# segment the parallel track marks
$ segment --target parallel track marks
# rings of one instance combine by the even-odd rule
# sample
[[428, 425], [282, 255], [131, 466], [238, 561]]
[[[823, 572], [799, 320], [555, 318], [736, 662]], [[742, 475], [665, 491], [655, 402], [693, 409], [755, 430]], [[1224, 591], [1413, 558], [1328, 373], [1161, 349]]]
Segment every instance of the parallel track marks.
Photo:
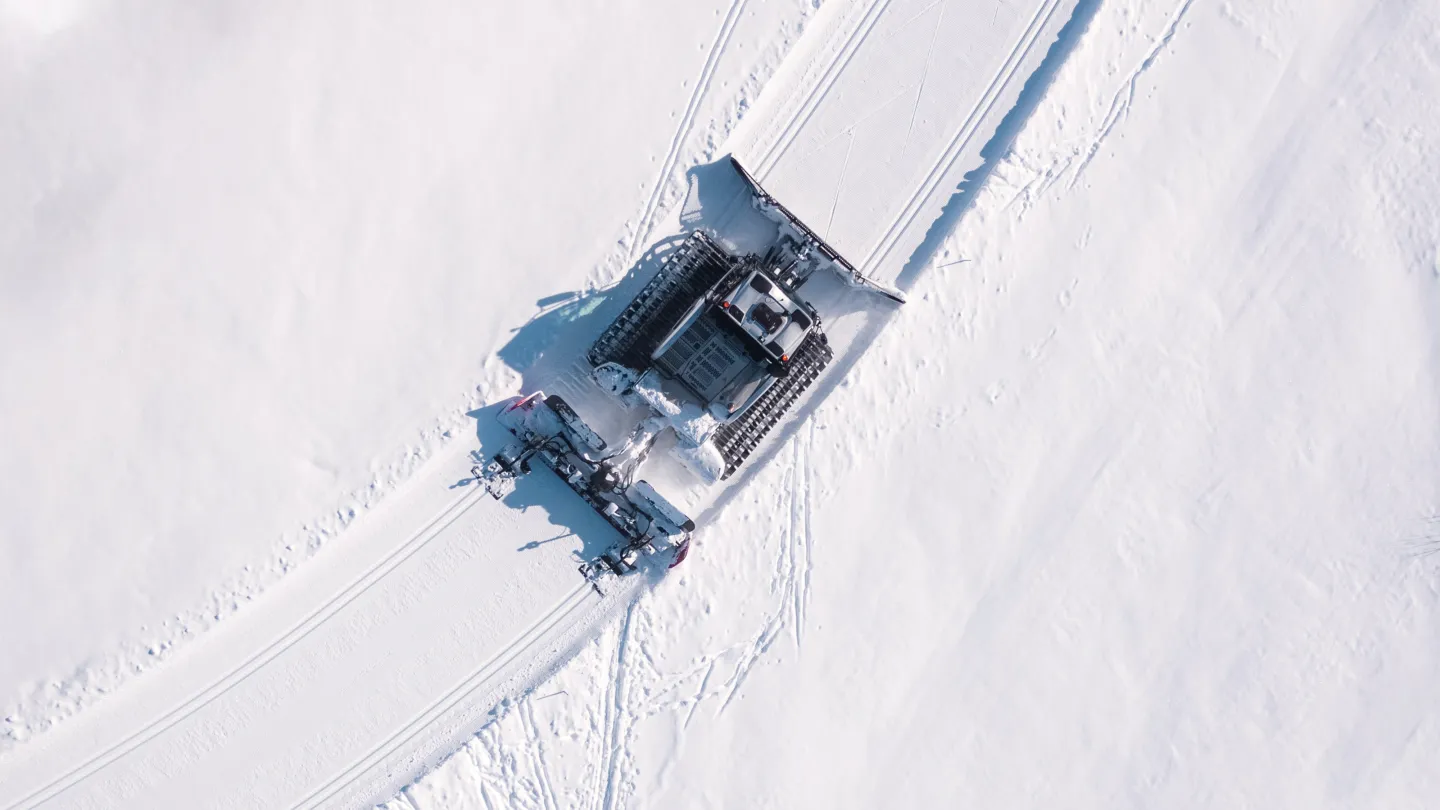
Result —
[[976, 104], [916, 189], [870, 251], [857, 265], [866, 274], [873, 272], [875, 265], [885, 259], [949, 170], [975, 136], [981, 123], [995, 106], [1004, 90], [1010, 83], [1060, 5], [1062, 0], [1048, 0], [1035, 14]]
[[122, 758], [225, 694], [314, 631], [385, 577], [391, 571], [416, 553], [479, 501], [483, 489], [477, 485], [451, 503], [402, 545], [363, 573], [331, 599], [308, 615], [278, 639], [226, 675], [148, 725], [73, 769], [63, 776], [8, 806], [6, 810], [34, 807], [49, 801]]
[[779, 159], [789, 148], [794, 139], [822, 101], [868, 35], [889, 4], [890, 0], [872, 0], [857, 26], [844, 40], [833, 59], [826, 67], [819, 81], [799, 103], [793, 115], [783, 126], [779, 135], [756, 161], [755, 172], [757, 179], [764, 180]]
[[519, 656], [544, 638], [574, 612], [589, 601], [592, 591], [587, 581], [574, 588], [543, 616], [459, 683], [394, 733], [373, 747], [363, 756], [294, 804], [293, 808], [313, 808], [321, 806], [347, 787], [358, 777], [418, 735], [471, 694], [490, 684], [492, 679]]
[[701, 102], [708, 91], [718, 64], [728, 46], [735, 27], [749, 0], [733, 0], [716, 35], [676, 131], [672, 139], [636, 228], [634, 249], [638, 250], [648, 242], [664, 192], [679, 160], [681, 151], [693, 127]]

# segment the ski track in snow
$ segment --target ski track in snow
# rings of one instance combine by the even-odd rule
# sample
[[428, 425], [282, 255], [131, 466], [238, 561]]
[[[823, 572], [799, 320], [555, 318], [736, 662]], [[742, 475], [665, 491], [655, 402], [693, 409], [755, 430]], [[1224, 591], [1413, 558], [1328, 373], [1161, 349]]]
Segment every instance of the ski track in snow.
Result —
[[[920, 108], [924, 93], [925, 85], [930, 73], [935, 44], [944, 19], [944, 13], [948, 5], [944, 0], [940, 0], [941, 4], [936, 23], [927, 47], [922, 73], [917, 87], [915, 101], [913, 105], [907, 126], [906, 134], [901, 147], [901, 155], [908, 147], [909, 143]], [[935, 4], [926, 7], [926, 11]], [[998, 15], [998, 4], [996, 10]]]
[[[719, 688], [711, 688], [722, 653], [706, 657], [659, 692], [663, 696], [698, 677], [698, 688], [684, 700], [661, 702], [632, 694], [638, 667], [654, 668], [643, 639], [646, 596], [630, 603], [618, 630], [601, 737], [605, 766], [597, 772], [594, 806], [608, 809], [623, 806], [634, 788], [632, 756], [628, 746], [636, 722], [649, 714], [683, 705], [687, 727], [704, 699], [719, 698], [718, 714], [729, 708], [753, 668], [788, 627], [798, 647], [802, 642], [813, 567], [812, 501], [816, 482], [808, 463], [815, 440], [814, 420], [791, 437], [785, 473], [788, 522], [782, 530], [775, 557], [772, 595], [775, 600], [751, 641], [742, 648], [732, 671]], [[641, 245], [653, 230], [703, 100], [746, 0], [736, 0], [728, 9], [636, 225], [634, 244]], [[762, 173], [775, 167], [882, 14], [890, 0], [875, 0], [844, 40], [820, 78], [798, 104], [761, 159]], [[346, 786], [349, 777], [363, 772], [441, 716], [446, 706], [485, 686], [489, 663], [405, 727], [303, 800], [301, 806], [321, 806]], [[985, 115], [973, 113], [884, 234], [881, 245], [893, 245], [958, 154], [976, 133], [970, 121]], [[531, 746], [525, 753], [535, 776], [540, 807], [565, 806], [552, 783], [532, 693], [522, 698], [515, 713]], [[54, 784], [56, 794], [168, 727], [169, 715], [123, 743], [131, 748], [109, 750], [67, 775], [65, 784]], [[1060, 1], [1052, 0], [1037, 15], [1029, 31], [1037, 32], [1017, 45], [985, 94], [992, 105], [996, 88], [1008, 82]], [[1169, 42], [1193, 0], [1187, 0], [1179, 8], [1165, 34], [1126, 82], [1129, 89], [1119, 113], [1113, 111], [1099, 137], [1103, 139], [1133, 101], [1135, 83]], [[579, 361], [554, 381], [553, 388], [575, 390], [588, 384], [588, 374]], [[514, 657], [544, 634], [527, 632], [501, 654]], [[548, 626], [579, 605], [571, 596], [541, 620]], [[203, 693], [177, 709], [188, 714], [230, 687], [205, 698]], [[483, 732], [475, 737], [488, 750], [501, 751], [496, 735]], [[274, 658], [299, 637], [269, 649], [265, 653]], [[1099, 147], [1099, 139], [1075, 172], [1075, 180]], [[487, 806], [493, 806], [489, 788], [483, 779], [479, 789]], [[877, 245], [875, 261], [882, 261], [890, 248]], [[413, 807], [419, 807], [407, 791], [398, 798]], [[506, 765], [511, 779], [517, 779], [514, 764]], [[477, 490], [472, 490], [455, 503], [463, 503]]]
[[455, 687], [435, 701], [422, 713], [399, 731], [375, 746], [370, 752], [297, 803], [295, 807], [314, 808], [323, 806], [349, 785], [350, 781], [382, 761], [404, 744], [423, 732], [469, 695], [494, 685], [493, 681], [503, 668], [539, 643], [568, 617], [588, 602], [592, 592], [588, 583], [582, 582], [564, 599], [508, 646]]
[[471, 488], [391, 553], [373, 565], [347, 587], [270, 645], [219, 680], [133, 734], [79, 765], [57, 780], [7, 806], [18, 807], [31, 802], [42, 803], [56, 797], [86, 778], [126, 755], [241, 684], [250, 676], [308, 636], [328, 620], [368, 591], [387, 574], [417, 553], [478, 502], [483, 489]]
[[527, 734], [529, 759], [536, 774], [543, 801], [543, 806], [549, 810], [561, 810], [561, 806], [556, 797], [551, 777], [549, 764], [546, 757], [544, 743], [534, 716], [534, 705], [530, 700], [519, 703], [518, 712]]
[[464, 404], [417, 433], [417, 443], [394, 454], [365, 486], [353, 491], [342, 505], [302, 524], [277, 542], [269, 560], [248, 566], [207, 596], [204, 604], [166, 619], [159, 633], [143, 628], [149, 639], [123, 643], [119, 650], [104, 657], [101, 663], [81, 667], [68, 677], [45, 680], [34, 693], [23, 695], [9, 709], [6, 728], [0, 734], [0, 758], [19, 740], [27, 740], [76, 715], [123, 684], [169, 659], [188, 640], [224, 621], [345, 532], [358, 519], [374, 509], [457, 436], [464, 436], [468, 413], [485, 402], [497, 391], [507, 387], [511, 374], [493, 367], [490, 376], [476, 385]]
[[1005, 88], [1015, 79], [1015, 75], [1041, 38], [1041, 34], [1061, 4], [1061, 0], [1049, 0], [1046, 4], [1037, 10], [1018, 42], [1012, 47], [1000, 69], [990, 80], [977, 104], [954, 135], [939, 158], [931, 167], [897, 215], [883, 231], [872, 249], [855, 264], [863, 273], [872, 273], [887, 257], [903, 233], [913, 222], [927, 200], [931, 199], [955, 162], [971, 143], [990, 114]]
[[780, 128], [778, 134], [762, 152], [756, 161], [755, 176], [763, 182], [779, 160], [788, 150], [790, 145], [828, 93], [885, 11], [891, 0], [872, 0], [859, 22], [846, 36], [830, 61], [826, 64], [819, 80], [797, 102], [790, 116]]
[[604, 742], [604, 783], [599, 808], [610, 810], [616, 806], [618, 788], [617, 783], [621, 778], [619, 772], [627, 753], [623, 744], [627, 731], [627, 687], [630, 663], [628, 657], [632, 634], [632, 627], [639, 603], [632, 603], [627, 609], [619, 628], [614, 660], [609, 681], [612, 699], [607, 705], [607, 719]]
[[670, 186], [684, 145], [688, 139], [702, 101], [708, 92], [717, 66], [728, 45], [736, 24], [749, 0], [733, 0], [723, 19], [692, 92], [651, 189], [651, 193], [636, 224], [634, 242], [627, 265], [635, 263], [650, 240], [663, 194]]
[[[750, 673], [788, 628], [797, 648], [802, 645], [813, 572], [815, 539], [812, 527], [812, 504], [816, 477], [808, 462], [816, 440], [817, 424], [811, 411], [848, 372], [869, 340], [863, 337], [857, 342], [855, 357], [839, 358], [813, 397], [810, 407], [795, 420], [806, 422], [800, 433], [775, 442], [789, 442], [782, 474], [787, 522], [782, 528], [772, 564], [770, 604], [749, 642], [705, 654], [694, 667], [670, 677], [647, 704], [632, 705], [623, 685], [635, 676], [626, 648], [646, 645], [645, 635], [634, 628], [635, 612], [645, 613], [650, 594], [642, 595], [625, 616], [606, 682], [605, 731], [601, 747], [606, 765], [594, 806], [607, 809], [625, 806], [627, 762], [634, 758], [626, 747], [635, 721], [623, 725], [619, 720], [676, 710], [681, 731], [691, 726], [703, 702], [716, 700], [715, 715], [724, 714], [739, 695]], [[823, 72], [820, 80], [793, 106], [779, 136], [771, 141], [757, 164], [769, 171], [788, 148], [801, 127], [836, 79], [876, 20], [868, 14], [884, 7], [889, 0], [875, 0], [858, 26], [852, 29]], [[932, 188], [974, 132], [968, 117], [899, 215], [884, 230], [890, 245], [913, 217], [926, 187]], [[1136, 68], [1119, 79], [1115, 97], [1129, 104], [1137, 81], [1175, 36], [1193, 0], [1185, 0], [1172, 15], [1164, 31]], [[1058, 4], [1050, 1], [1039, 11], [1002, 69], [987, 87], [986, 101], [991, 104], [996, 91], [1034, 46]], [[1023, 569], [989, 573], [990, 593], [1041, 565], [1043, 556], [1028, 560]], [[1095, 456], [1097, 467], [1070, 472], [1090, 479], [1090, 487], [1058, 488], [1082, 495], [1103, 479], [1110, 456]], [[1095, 446], [1114, 446], [1128, 421], [1118, 415], [1111, 423], [1115, 430], [1091, 436]], [[1026, 166], [1027, 155], [1011, 154], [996, 167], [997, 177]], [[1123, 116], [1106, 115], [1085, 162]], [[1066, 514], [1078, 510], [1084, 501], [1072, 501], [1066, 509], [1052, 510], [1046, 518], [1060, 525]], [[984, 625], [983, 614], [991, 600], [981, 599], [969, 623], [972, 629]], [[660, 700], [683, 684], [699, 681], [681, 700]], [[756, 466], [773, 467], [777, 460], [772, 449]], [[1080, 279], [1074, 279], [1060, 298], [1062, 308]], [[868, 332], [878, 333], [889, 319], [880, 319]], [[1034, 361], [1043, 353], [1044, 340], [1035, 347]], [[1055, 181], [1054, 172], [1050, 172], [1042, 191]], [[732, 655], [737, 657], [728, 667], [721, 663]], [[1073, 168], [1077, 176], [1084, 163]], [[879, 260], [885, 255], [877, 245]], [[521, 699], [532, 702], [534, 694]]]
[[813, 420], [807, 428], [800, 451], [800, 464], [804, 474], [804, 480], [799, 495], [803, 503], [800, 513], [800, 532], [802, 539], [800, 550], [804, 565], [798, 575], [795, 600], [796, 607], [795, 626], [795, 635], [797, 647], [802, 644], [812, 581], [815, 539], [813, 525], [813, 505], [815, 485], [815, 474], [809, 463], [814, 448], [816, 427]]
[[1115, 93], [1109, 110], [1096, 136], [1079, 164], [1074, 170], [1068, 185], [1071, 190], [1079, 182], [1084, 171], [1098, 153], [1105, 141], [1117, 125], [1128, 113], [1134, 102], [1137, 84], [1143, 74], [1151, 68], [1175, 36], [1195, 0], [1184, 0], [1177, 7], [1165, 29], [1153, 46], [1136, 67], [1131, 70]]

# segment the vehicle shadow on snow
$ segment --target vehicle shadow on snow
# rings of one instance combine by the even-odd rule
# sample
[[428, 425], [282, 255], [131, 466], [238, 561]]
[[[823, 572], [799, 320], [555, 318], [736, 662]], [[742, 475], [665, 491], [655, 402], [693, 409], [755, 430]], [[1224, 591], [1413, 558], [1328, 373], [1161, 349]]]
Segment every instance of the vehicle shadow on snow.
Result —
[[726, 158], [694, 167], [687, 172], [688, 190], [680, 216], [681, 231], [656, 240], [616, 281], [602, 288], [561, 293], [537, 300], [537, 313], [514, 331], [510, 340], [496, 353], [500, 359], [523, 376], [522, 390], [526, 393], [551, 387], [557, 379], [569, 384], [568, 374], [584, 361], [584, 352], [644, 286], [693, 231], [704, 226], [725, 233], [744, 188]]
[[669, 255], [685, 238], [682, 234], [659, 241], [650, 247], [620, 280], [609, 286], [589, 291], [576, 291], [547, 297], [537, 302], [538, 311], [528, 322], [514, 330], [512, 337], [497, 353], [500, 359], [522, 375], [522, 389], [526, 394], [550, 383], [583, 356], [585, 350], [659, 269]]
[[[532, 508], [541, 508], [559, 531], [555, 536], [525, 543], [516, 548], [517, 553], [533, 550], [543, 545], [574, 536], [580, 543], [576, 559], [592, 559], [614, 544], [614, 530], [582, 500], [574, 495], [560, 479], [553, 475], [526, 475], [517, 479], [515, 489], [501, 501], [506, 507], [525, 512]], [[466, 413], [475, 420], [479, 448], [472, 453], [472, 459], [481, 466], [515, 438], [496, 419], [496, 415], [510, 403], [506, 400]], [[479, 481], [472, 477], [457, 481], [451, 488], [481, 486]], [[488, 494], [480, 494], [482, 498], [489, 498]]]
[[1007, 157], [1016, 138], [1047, 93], [1061, 68], [1082, 39], [1102, 4], [1102, 0], [1080, 0], [1041, 63], [1026, 81], [1014, 105], [1000, 122], [993, 136], [981, 149], [982, 165], [966, 174], [926, 233], [924, 239], [908, 259], [896, 279], [896, 286], [905, 291], [911, 290], [925, 270], [929, 268], [944, 242], [957, 227], [963, 215], [973, 204], [979, 191], [1002, 161]]

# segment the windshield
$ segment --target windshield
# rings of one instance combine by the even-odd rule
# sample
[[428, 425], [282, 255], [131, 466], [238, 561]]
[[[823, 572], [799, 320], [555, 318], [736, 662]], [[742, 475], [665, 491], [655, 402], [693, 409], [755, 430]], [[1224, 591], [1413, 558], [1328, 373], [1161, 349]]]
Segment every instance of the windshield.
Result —
[[784, 324], [785, 316], [783, 312], [772, 308], [767, 302], [762, 301], [753, 305], [748, 316], [768, 334], [772, 334]]

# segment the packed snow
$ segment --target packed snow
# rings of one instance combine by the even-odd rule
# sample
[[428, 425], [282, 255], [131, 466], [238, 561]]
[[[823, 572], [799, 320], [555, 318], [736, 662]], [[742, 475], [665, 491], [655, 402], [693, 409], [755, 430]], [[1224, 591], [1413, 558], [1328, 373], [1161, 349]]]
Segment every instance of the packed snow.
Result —
[[1437, 562], [1436, 480], [1440, 302], [1437, 136], [1436, 12], [1418, 4], [1330, 3], [1326, 9], [1106, 2], [1021, 135], [914, 287], [908, 304], [798, 435], [705, 534], [698, 564], [641, 599], [620, 624], [386, 808], [759, 806], [1432, 807], [1436, 799]]
[[21, 1], [0, 4], [0, 156], [7, 181], [1, 189], [0, 412], [4, 416], [0, 614], [7, 616], [0, 667], [1, 745], [29, 738], [124, 683], [245, 604], [332, 539], [450, 443], [474, 444], [473, 410], [511, 391], [530, 348], [510, 334], [540, 307], [626, 267], [646, 219], [683, 190], [686, 157], [705, 149], [751, 101], [812, 10], [806, 2], [631, 4], [577, 11], [568, 4], [253, 4], [227, 9], [174, 1], [147, 5]]
[[[367, 806], [398, 810], [507, 807], [956, 806], [1430, 808], [1440, 794], [1434, 673], [1440, 663], [1440, 154], [1440, 11], [1422, 2], [1325, 2], [843, 0], [626, 5], [589, 14], [539, 3], [502, 10], [261, 5], [228, 11], [15, 2], [0, 7], [7, 169], [4, 295], [5, 524], [0, 586], [10, 749], [0, 755], [0, 806]], [[536, 473], [506, 502], [490, 502], [467, 477], [471, 451], [497, 448], [496, 406], [518, 390], [585, 390], [575, 370], [586, 343], [704, 208], [728, 152], [867, 271], [908, 291], [902, 308], [856, 291], [834, 294], [836, 366], [736, 482], [708, 490], [660, 463], [657, 473], [701, 524], [690, 560], [662, 580], [632, 579], [599, 598], [573, 570], [607, 538], [604, 525], [559, 482]]]

